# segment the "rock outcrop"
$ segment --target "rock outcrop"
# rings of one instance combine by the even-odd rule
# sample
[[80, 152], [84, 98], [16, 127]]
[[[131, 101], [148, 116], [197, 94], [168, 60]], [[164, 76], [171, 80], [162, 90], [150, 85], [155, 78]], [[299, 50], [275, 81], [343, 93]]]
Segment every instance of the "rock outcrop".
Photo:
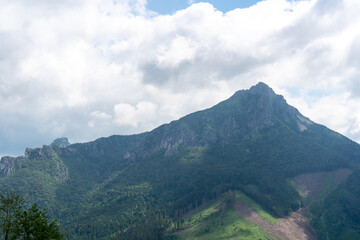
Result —
[[15, 173], [17, 169], [19, 169], [22, 165], [26, 158], [22, 156], [18, 157], [2, 157], [0, 161], [0, 176], [9, 176]]
[[51, 146], [57, 146], [61, 148], [65, 148], [69, 146], [70, 145], [71, 145], [67, 138], [65, 137], [61, 137], [63, 138], [58, 138], [53, 141], [50, 145]]

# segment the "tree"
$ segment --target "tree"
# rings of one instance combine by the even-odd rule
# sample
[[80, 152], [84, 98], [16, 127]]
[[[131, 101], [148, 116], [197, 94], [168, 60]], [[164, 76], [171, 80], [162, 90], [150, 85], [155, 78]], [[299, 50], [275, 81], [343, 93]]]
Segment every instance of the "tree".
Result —
[[13, 192], [5, 191], [4, 190], [4, 194], [0, 193], [0, 225], [1, 233], [4, 237], [4, 240], [14, 240], [18, 238], [19, 232], [19, 219], [21, 215], [21, 211], [24, 203], [24, 199], [19, 195]]
[[35, 203], [29, 210], [23, 210], [24, 200], [21, 196], [13, 192], [5, 191], [4, 195], [0, 193], [0, 228], [1, 232], [0, 237], [4, 236], [4, 240], [45, 240], [43, 239], [52, 240], [59, 240], [64, 239], [64, 235], [60, 233], [59, 226], [56, 221], [50, 221], [46, 210], [40, 210]]
[[62, 239], [65, 237], [61, 234], [59, 230], [59, 226], [57, 225], [56, 220], [49, 222], [49, 218], [46, 209], [42, 210], [38, 209], [37, 205], [33, 204], [31, 208], [28, 211], [24, 211], [21, 215], [19, 223], [21, 235], [21, 239], [28, 240], [58, 239]]

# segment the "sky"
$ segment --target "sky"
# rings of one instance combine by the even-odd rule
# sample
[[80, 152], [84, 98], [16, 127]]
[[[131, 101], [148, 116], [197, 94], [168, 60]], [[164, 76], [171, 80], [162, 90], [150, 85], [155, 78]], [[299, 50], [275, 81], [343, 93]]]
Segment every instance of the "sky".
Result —
[[0, 156], [11, 155], [22, 155], [27, 147], [40, 147], [59, 137], [68, 137], [71, 143], [85, 142], [112, 135], [125, 135], [149, 131], [160, 125], [177, 119], [189, 113], [210, 107], [228, 98], [239, 89], [247, 89], [260, 81], [265, 82], [303, 114], [313, 120], [343, 134], [353, 140], [360, 143], [360, 14], [360, 0], [304, 0], [300, 1], [278, 0], [251, 1], [231, 0], [201, 2], [197, 1], [117, 0], [0, 0]]
[[177, 11], [188, 7], [193, 4], [201, 2], [207, 2], [213, 5], [214, 8], [223, 12], [227, 12], [234, 9], [239, 8], [247, 8], [262, 0], [216, 0], [208, 1], [186, 0], [173, 0], [169, 1], [161, 0], [148, 0], [146, 6], [148, 10], [154, 11], [160, 14], [173, 14]]

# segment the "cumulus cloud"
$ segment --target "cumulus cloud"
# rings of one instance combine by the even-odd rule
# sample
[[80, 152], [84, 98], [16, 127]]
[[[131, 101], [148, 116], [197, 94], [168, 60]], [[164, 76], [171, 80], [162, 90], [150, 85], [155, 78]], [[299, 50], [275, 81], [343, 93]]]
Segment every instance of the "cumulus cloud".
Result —
[[157, 107], [154, 103], [142, 101], [143, 102], [139, 102], [136, 106], [133, 106], [129, 104], [124, 103], [116, 104], [114, 107], [115, 120], [114, 118], [115, 123], [120, 125], [121, 126], [125, 126], [138, 127], [139, 124], [144, 124], [155, 121], [157, 117], [156, 113]]
[[355, 140], [360, 141], [360, 72], [360, 16], [360, 3], [356, 0], [306, 0], [302, 1], [266, 0], [246, 9], [235, 9], [226, 13], [216, 10], [210, 3], [196, 3], [171, 15], [159, 15], [146, 9], [146, 0], [94, 0], [56, 1], [2, 0], [0, 4], [0, 149], [1, 156], [7, 153], [20, 154], [26, 146], [32, 147], [50, 143], [55, 137], [66, 136], [73, 142], [92, 140], [99, 137], [115, 134], [130, 134], [148, 130], [194, 111], [209, 107], [230, 96], [237, 90], [249, 87], [259, 81], [264, 81], [287, 98], [289, 102], [313, 120], [326, 125]]

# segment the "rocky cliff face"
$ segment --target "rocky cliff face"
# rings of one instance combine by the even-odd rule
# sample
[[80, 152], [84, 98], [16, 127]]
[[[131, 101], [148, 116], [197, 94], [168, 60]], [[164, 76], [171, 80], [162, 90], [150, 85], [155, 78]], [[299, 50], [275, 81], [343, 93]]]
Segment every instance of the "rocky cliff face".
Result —
[[0, 176], [9, 176], [15, 173], [17, 169], [18, 169], [22, 166], [23, 162], [27, 159], [24, 157], [2, 157], [0, 161]]
[[0, 176], [5, 177], [10, 176], [14, 174], [22, 168], [28, 168], [39, 171], [49, 175], [59, 182], [65, 182], [68, 178], [68, 169], [56, 153], [51, 147], [47, 146], [43, 146], [42, 148], [38, 148], [34, 149], [27, 148], [24, 156], [16, 157], [5, 157], [1, 158], [0, 163]]

